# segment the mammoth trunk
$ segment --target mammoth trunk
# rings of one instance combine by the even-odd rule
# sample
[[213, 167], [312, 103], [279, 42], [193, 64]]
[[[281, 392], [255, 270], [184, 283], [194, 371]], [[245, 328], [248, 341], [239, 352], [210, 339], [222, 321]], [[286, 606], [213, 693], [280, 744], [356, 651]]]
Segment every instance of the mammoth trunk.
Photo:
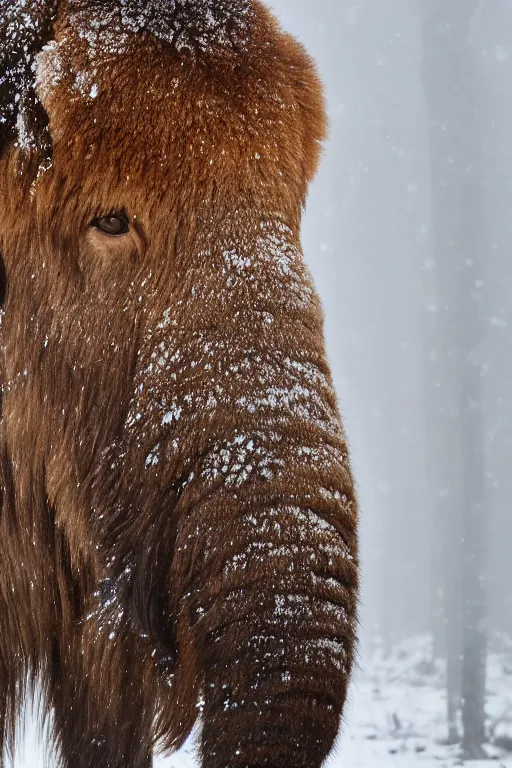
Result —
[[320, 765], [336, 735], [351, 663], [355, 601], [354, 515], [351, 484], [344, 445], [322, 427], [299, 414], [261, 423], [256, 410], [243, 431], [233, 431], [231, 438], [219, 443], [207, 458], [199, 474], [208, 483], [215, 484], [215, 490], [196, 505], [178, 531], [173, 576], [183, 584], [184, 606], [197, 643], [199, 666], [204, 676], [203, 749], [205, 766], [299, 766], [307, 754], [309, 766]]
[[336, 736], [353, 658], [357, 588], [356, 502], [345, 440], [324, 349], [322, 312], [291, 227], [276, 218], [260, 221], [256, 227], [232, 227], [236, 234], [207, 239], [178, 274], [179, 288], [171, 305], [151, 310], [137, 370], [134, 396], [125, 427], [121, 483], [135, 483], [121, 490], [112, 479], [111, 532], [107, 552], [121, 573], [128, 571], [135, 617], [145, 636], [151, 637], [176, 674], [173, 681], [176, 720], [162, 728], [168, 747], [182, 742], [200, 709], [203, 724], [202, 747], [204, 764], [211, 768], [266, 765], [279, 768], [320, 766]]
[[[226, 487], [198, 505], [177, 541], [175, 572], [186, 579], [186, 610], [197, 642], [199, 663], [204, 676], [203, 749], [205, 766], [307, 766], [320, 766], [337, 733], [352, 659], [355, 603], [354, 528], [351, 481], [345, 466], [345, 449], [320, 430], [308, 428], [303, 421], [292, 419], [278, 431], [258, 432], [258, 428], [236, 437], [214, 456], [210, 467], [223, 475]], [[251, 482], [237, 484], [241, 466], [254, 477]], [[190, 525], [197, 530], [188, 556]]]
[[179, 306], [166, 311], [151, 333], [151, 356], [141, 370], [140, 398], [128, 421], [142, 438], [144, 418], [167, 429], [165, 441], [160, 436], [146, 443], [145, 467], [158, 478], [172, 466], [180, 481], [173, 513], [173, 560], [168, 579], [178, 656], [190, 660], [192, 644], [196, 681], [201, 690], [204, 764], [212, 768], [253, 765], [286, 766], [319, 766], [336, 736], [353, 656], [356, 591], [356, 504], [345, 442], [324, 351], [322, 313], [299, 249], [286, 223], [263, 220], [250, 236], [224, 239], [224, 247], [214, 252], [206, 245], [197, 258], [213, 262], [205, 272], [216, 277], [205, 284], [185, 278]]

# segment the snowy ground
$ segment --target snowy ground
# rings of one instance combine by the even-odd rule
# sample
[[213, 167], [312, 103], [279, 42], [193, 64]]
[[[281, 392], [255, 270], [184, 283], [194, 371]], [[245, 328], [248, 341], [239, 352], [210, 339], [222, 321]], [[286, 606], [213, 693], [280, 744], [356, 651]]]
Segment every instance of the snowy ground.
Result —
[[[429, 653], [428, 642], [420, 637], [403, 644], [386, 660], [378, 653], [371, 663], [363, 664], [352, 687], [350, 705], [338, 747], [325, 768], [446, 768], [463, 764], [456, 749], [441, 745], [445, 732], [445, 701], [442, 665], [434, 667], [428, 663]], [[489, 658], [487, 713], [497, 735], [512, 735], [512, 649], [501, 641], [497, 650]], [[32, 728], [23, 747], [19, 751], [13, 764], [8, 764], [7, 768], [43, 768], [43, 753]], [[194, 757], [192, 742], [170, 759], [155, 759], [155, 768], [196, 768], [198, 764]], [[489, 746], [488, 751], [497, 768], [512, 768], [512, 754], [506, 755]], [[473, 762], [466, 764], [476, 768], [489, 764]]]

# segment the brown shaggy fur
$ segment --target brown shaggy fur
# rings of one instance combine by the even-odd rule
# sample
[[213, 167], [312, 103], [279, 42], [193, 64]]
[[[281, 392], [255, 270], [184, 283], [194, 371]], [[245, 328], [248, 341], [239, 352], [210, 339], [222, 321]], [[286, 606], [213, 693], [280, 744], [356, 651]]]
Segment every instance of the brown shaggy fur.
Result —
[[[21, 27], [12, 20], [13, 0], [0, 0], [0, 101], [0, 251], [4, 259], [1, 334], [2, 418], [0, 425], [0, 747], [13, 748], [15, 722], [29, 690], [40, 681], [43, 713], [53, 712], [52, 737], [66, 768], [147, 768], [155, 745], [175, 750], [200, 718], [202, 764], [210, 768], [317, 768], [328, 754], [338, 730], [353, 658], [357, 591], [356, 502], [344, 435], [324, 349], [322, 309], [300, 252], [300, 219], [308, 184], [314, 174], [325, 129], [321, 89], [312, 61], [257, 0], [28, 0]], [[129, 234], [111, 238], [90, 224], [96, 217], [122, 211], [129, 218]]]

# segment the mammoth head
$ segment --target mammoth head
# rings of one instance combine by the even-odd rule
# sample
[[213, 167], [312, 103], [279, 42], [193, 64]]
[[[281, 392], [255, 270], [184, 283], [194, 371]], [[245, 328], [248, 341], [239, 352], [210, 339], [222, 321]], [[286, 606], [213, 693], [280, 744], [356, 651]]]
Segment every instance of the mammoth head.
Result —
[[[193, 723], [198, 687], [205, 691], [203, 750], [209, 765], [320, 765], [336, 733], [352, 657], [357, 582], [354, 495], [345, 440], [324, 348], [322, 311], [300, 250], [300, 219], [308, 184], [316, 169], [325, 122], [321, 90], [312, 61], [258, 0], [0, 0], [0, 243], [7, 285], [1, 328], [3, 399], [1, 440], [17, 507], [45, 505], [65, 538], [70, 566], [81, 585], [84, 616], [96, 581], [108, 579], [125, 608], [131, 630], [151, 639], [162, 656], [176, 659], [184, 680], [177, 684], [185, 715], [160, 721], [162, 738], [178, 743]], [[255, 732], [248, 701], [261, 715]]]
[[[37, 389], [42, 408], [25, 410], [25, 416], [47, 414], [53, 450], [43, 449], [48, 478], [72, 462], [80, 473], [122, 433], [126, 435], [128, 410], [138, 414], [136, 443], [140, 444], [145, 419], [148, 442], [159, 439], [158, 430], [149, 428], [151, 402], [169, 400], [169, 379], [150, 365], [159, 344], [168, 347], [170, 332], [174, 338], [207, 333], [215, 343], [228, 334], [241, 345], [239, 326], [248, 332], [261, 324], [267, 336], [277, 308], [290, 322], [296, 313], [303, 325], [321, 333], [321, 312], [300, 257], [300, 217], [308, 183], [315, 170], [325, 124], [321, 91], [312, 62], [294, 40], [282, 33], [269, 13], [257, 2], [238, 0], [11, 0], [2, 3], [1, 40], [2, 48], [0, 175], [0, 249], [5, 263], [6, 293], [4, 335], [17, 334], [16, 350], [39, 350], [31, 371], [23, 355], [6, 356], [6, 394]], [[147, 381], [152, 374], [156, 378], [149, 397]]]

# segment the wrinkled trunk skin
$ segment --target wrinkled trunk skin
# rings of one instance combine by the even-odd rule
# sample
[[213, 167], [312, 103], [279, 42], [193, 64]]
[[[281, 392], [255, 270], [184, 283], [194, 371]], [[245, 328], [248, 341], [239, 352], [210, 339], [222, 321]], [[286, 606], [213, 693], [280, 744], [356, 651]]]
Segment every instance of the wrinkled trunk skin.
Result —
[[[353, 658], [357, 583], [356, 558], [356, 503], [345, 441], [323, 347], [322, 311], [303, 262], [296, 235], [282, 219], [267, 217], [256, 223], [249, 217], [226, 224], [223, 236], [213, 248], [210, 237], [197, 244], [196, 253], [212, 262], [211, 281], [196, 284], [189, 273], [181, 297], [155, 318], [145, 337], [136, 377], [137, 396], [132, 402], [122, 445], [113, 447], [111, 457], [125, 456], [133, 471], [120, 464], [118, 479], [110, 483], [118, 513], [107, 530], [103, 516], [99, 522], [100, 539], [106, 542], [106, 559], [113, 564], [111, 578], [123, 582], [141, 630], [156, 638], [160, 656], [170, 662], [175, 701], [194, 718], [197, 695], [201, 696], [203, 765], [212, 768], [267, 765], [276, 768], [321, 766], [336, 736]], [[168, 503], [146, 516], [142, 511], [156, 502], [153, 491]], [[149, 483], [126, 487], [126, 479], [145, 473]], [[91, 505], [99, 512], [106, 500], [98, 497]], [[117, 461], [105, 461], [111, 473]], [[104, 491], [105, 481], [98, 478], [97, 485]], [[178, 744], [187, 733], [174, 737]]]

